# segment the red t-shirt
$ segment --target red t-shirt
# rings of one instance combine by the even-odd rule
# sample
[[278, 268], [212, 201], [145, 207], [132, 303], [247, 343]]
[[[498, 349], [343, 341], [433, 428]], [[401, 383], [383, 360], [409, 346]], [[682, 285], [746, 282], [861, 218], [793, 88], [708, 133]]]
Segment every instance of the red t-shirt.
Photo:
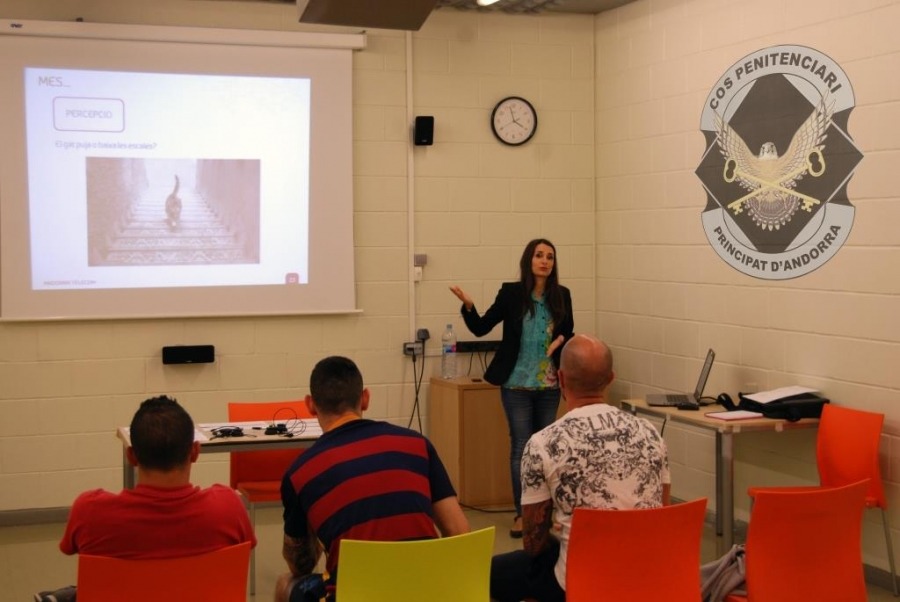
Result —
[[247, 541], [255, 547], [256, 540], [247, 512], [235, 491], [222, 485], [214, 485], [205, 489], [190, 484], [176, 488], [160, 488], [143, 485], [116, 494], [100, 489], [84, 492], [74, 502], [60, 546], [61, 551], [66, 554], [80, 553], [129, 559], [170, 558], [200, 554]]

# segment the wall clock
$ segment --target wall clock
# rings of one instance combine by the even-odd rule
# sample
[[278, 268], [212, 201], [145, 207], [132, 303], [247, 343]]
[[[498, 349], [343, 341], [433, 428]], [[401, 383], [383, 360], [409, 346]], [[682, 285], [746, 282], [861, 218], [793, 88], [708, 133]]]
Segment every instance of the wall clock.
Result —
[[530, 102], [523, 98], [514, 96], [501, 99], [494, 108], [491, 117], [491, 125], [493, 133], [502, 143], [513, 146], [517, 146], [527, 143], [534, 135], [537, 128], [537, 114]]

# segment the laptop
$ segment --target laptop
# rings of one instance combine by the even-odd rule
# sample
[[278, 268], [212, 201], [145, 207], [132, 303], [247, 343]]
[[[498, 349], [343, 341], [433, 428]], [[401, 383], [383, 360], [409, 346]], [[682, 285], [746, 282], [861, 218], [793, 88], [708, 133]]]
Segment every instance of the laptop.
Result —
[[649, 406], [701, 406], [701, 397], [709, 376], [715, 357], [715, 353], [713, 349], [709, 349], [698, 379], [695, 390], [692, 394], [651, 394], [646, 397], [646, 401]]

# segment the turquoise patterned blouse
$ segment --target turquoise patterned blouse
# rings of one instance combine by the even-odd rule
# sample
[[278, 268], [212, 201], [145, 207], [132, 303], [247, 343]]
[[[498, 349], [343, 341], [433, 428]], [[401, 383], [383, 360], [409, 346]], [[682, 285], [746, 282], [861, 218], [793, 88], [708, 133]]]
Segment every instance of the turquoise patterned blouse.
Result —
[[549, 310], [546, 305], [544, 296], [538, 299], [533, 297], [535, 313], [533, 317], [527, 311], [523, 318], [522, 333], [518, 358], [514, 369], [504, 386], [508, 388], [529, 389], [541, 389], [558, 388], [556, 369], [551, 357], [547, 357], [546, 352], [552, 340], [553, 326], [553, 320]]

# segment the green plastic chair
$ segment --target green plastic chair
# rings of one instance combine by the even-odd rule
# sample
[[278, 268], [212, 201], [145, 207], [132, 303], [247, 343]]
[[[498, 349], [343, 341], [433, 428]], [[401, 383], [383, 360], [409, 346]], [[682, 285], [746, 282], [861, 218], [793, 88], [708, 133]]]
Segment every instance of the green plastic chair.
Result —
[[495, 532], [494, 526], [458, 536], [437, 539], [393, 542], [342, 540], [339, 549], [337, 590], [340, 602], [487, 602], [490, 598], [489, 590], [490, 570]]

